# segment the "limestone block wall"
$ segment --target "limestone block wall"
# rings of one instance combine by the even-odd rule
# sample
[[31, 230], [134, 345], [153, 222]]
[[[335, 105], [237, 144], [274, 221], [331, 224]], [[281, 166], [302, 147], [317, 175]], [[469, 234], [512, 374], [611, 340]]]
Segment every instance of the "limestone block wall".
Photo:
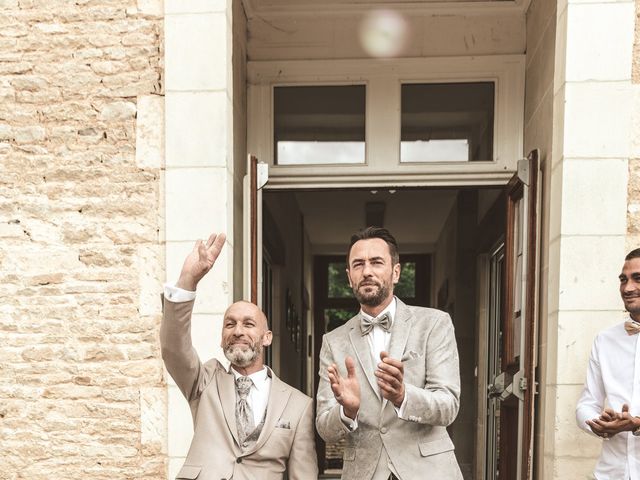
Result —
[[162, 113], [162, 4], [151, 0], [0, 0], [0, 478], [63, 479], [67, 478], [154, 479], [165, 477], [166, 396], [157, 339], [160, 316], [159, 287], [164, 277], [161, 219]]
[[632, 86], [634, 94], [634, 100], [633, 119], [631, 137], [631, 152], [629, 163], [628, 202], [627, 217], [627, 231], [626, 251], [640, 247], [640, 109], [640, 0], [635, 0], [635, 24], [632, 67]]

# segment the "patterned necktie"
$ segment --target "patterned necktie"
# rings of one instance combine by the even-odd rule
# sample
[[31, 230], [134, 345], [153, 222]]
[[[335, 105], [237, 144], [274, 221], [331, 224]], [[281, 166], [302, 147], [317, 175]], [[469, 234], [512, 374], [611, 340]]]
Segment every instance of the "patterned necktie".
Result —
[[370, 319], [365, 317], [364, 315], [361, 315], [361, 332], [363, 336], [369, 333], [373, 328], [376, 325], [380, 326], [385, 332], [389, 332], [391, 326], [391, 322], [390, 315], [386, 313], [378, 317]]
[[626, 331], [629, 336], [634, 335], [639, 333], [640, 331], [640, 323], [630, 320], [626, 320], [624, 326]]
[[239, 440], [241, 444], [244, 443], [245, 439], [252, 433], [255, 428], [255, 424], [252, 409], [247, 400], [248, 395], [253, 382], [249, 377], [243, 376], [237, 378], [235, 382], [236, 388], [236, 408], [235, 412], [238, 431]]

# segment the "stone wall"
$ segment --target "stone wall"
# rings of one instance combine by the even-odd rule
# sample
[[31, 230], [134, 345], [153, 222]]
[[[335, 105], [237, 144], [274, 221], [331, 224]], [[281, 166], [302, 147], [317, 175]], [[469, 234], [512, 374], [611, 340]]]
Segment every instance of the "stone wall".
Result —
[[0, 0], [0, 345], [0, 479], [83, 479], [156, 479], [165, 477], [166, 396], [157, 338], [160, 315], [159, 291], [164, 274], [161, 244], [161, 204], [162, 50], [162, 4], [151, 0]]
[[637, 107], [640, 107], [640, 0], [635, 0], [635, 25], [632, 68], [632, 87], [634, 91], [634, 100], [633, 120], [631, 144], [631, 152], [629, 163], [628, 204], [627, 217], [627, 223], [628, 231], [626, 245], [626, 251], [640, 247], [640, 112]]

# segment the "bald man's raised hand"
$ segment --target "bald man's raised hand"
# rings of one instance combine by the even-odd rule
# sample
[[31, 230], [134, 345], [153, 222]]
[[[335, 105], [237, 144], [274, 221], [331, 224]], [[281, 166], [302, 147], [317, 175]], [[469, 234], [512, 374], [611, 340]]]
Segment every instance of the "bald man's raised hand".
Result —
[[224, 245], [227, 236], [223, 233], [216, 234], [212, 233], [209, 237], [205, 244], [202, 240], [198, 240], [184, 262], [179, 279], [176, 285], [179, 288], [190, 291], [195, 291], [198, 283], [212, 268]]

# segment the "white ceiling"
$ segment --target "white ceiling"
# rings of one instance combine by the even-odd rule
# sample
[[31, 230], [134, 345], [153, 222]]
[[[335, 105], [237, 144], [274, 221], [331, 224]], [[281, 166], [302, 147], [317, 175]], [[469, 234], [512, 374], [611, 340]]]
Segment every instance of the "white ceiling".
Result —
[[295, 196], [300, 209], [304, 216], [304, 223], [314, 252], [327, 252], [335, 249], [341, 254], [353, 233], [359, 229], [365, 227], [365, 203], [370, 202], [384, 202], [386, 206], [384, 220], [384, 227], [388, 228], [398, 241], [401, 251], [426, 252], [431, 251], [454, 204], [458, 190], [446, 190], [401, 190], [391, 193], [387, 190], [379, 190], [375, 192], [367, 190], [299, 192]]
[[382, 6], [388, 8], [409, 8], [432, 3], [464, 1], [488, 1], [486, 0], [326, 0], [322, 1], [316, 0], [249, 0], [253, 8], [258, 12], [262, 9], [266, 9], [288, 7], [298, 7], [307, 8], [322, 5], [323, 8], [339, 7], [338, 8], [367, 5], [378, 6]]

